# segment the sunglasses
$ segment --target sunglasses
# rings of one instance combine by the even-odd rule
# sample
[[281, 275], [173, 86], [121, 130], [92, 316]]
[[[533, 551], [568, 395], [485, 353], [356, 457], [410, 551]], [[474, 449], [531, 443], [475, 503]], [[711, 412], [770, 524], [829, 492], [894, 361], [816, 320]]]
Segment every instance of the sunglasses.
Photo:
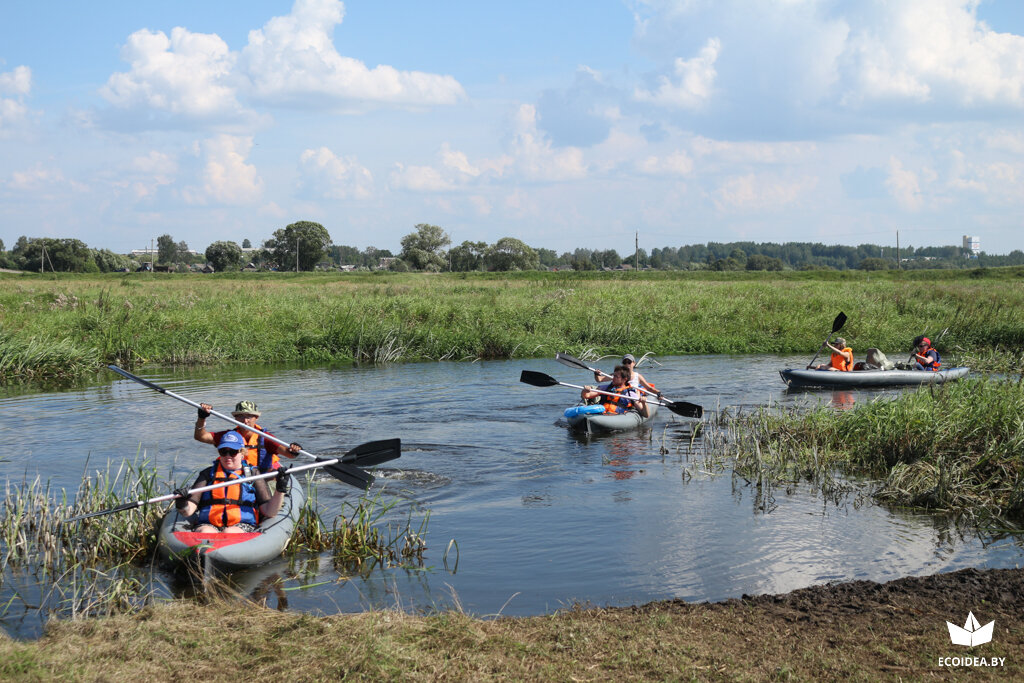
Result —
[[223, 457], [233, 457], [241, 452], [238, 450], [223, 448], [218, 451], [219, 455]]

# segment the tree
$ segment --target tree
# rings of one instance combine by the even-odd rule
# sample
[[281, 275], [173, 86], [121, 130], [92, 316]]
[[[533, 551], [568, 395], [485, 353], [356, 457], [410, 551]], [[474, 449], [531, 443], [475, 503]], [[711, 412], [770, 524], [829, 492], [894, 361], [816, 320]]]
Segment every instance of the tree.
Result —
[[217, 241], [208, 246], [205, 252], [205, 256], [207, 260], [213, 267], [215, 271], [222, 272], [240, 269], [242, 262], [242, 252], [240, 247], [236, 243], [229, 241]]
[[746, 261], [746, 270], [755, 271], [782, 271], [784, 265], [781, 259], [760, 254], [752, 254]]
[[318, 223], [309, 221], [298, 221], [274, 232], [273, 237], [265, 242], [264, 247], [272, 252], [279, 270], [293, 270], [296, 265], [296, 249], [298, 249], [298, 269], [304, 271], [312, 271], [324, 258], [327, 248], [331, 243], [331, 238], [325, 227]]
[[419, 270], [441, 271], [447, 266], [446, 255], [442, 248], [451, 244], [450, 236], [440, 227], [428, 224], [416, 224], [416, 232], [408, 234], [401, 239], [402, 251], [400, 257], [410, 268]]
[[483, 265], [483, 259], [488, 247], [487, 242], [478, 242], [464, 241], [461, 245], [450, 250], [449, 255], [451, 270], [455, 272], [464, 272], [480, 270]]
[[487, 249], [485, 261], [489, 270], [495, 271], [532, 270], [539, 268], [539, 259], [536, 252], [522, 241], [511, 237], [505, 237], [500, 239], [493, 245]]
[[169, 264], [175, 262], [177, 259], [178, 248], [171, 235], [165, 234], [157, 238], [157, 263]]
[[93, 258], [93, 251], [83, 242], [77, 239], [29, 238], [20, 238], [16, 247], [17, 254], [15, 261], [22, 270], [38, 271], [43, 270], [52, 270], [60, 272], [98, 272], [99, 269]]
[[868, 257], [861, 260], [859, 267], [860, 270], [870, 271], [885, 270], [891, 269], [894, 264], [891, 260], [877, 257]]
[[248, 249], [252, 247], [250, 240], [247, 238], [243, 240], [242, 245], [241, 245], [243, 249]]

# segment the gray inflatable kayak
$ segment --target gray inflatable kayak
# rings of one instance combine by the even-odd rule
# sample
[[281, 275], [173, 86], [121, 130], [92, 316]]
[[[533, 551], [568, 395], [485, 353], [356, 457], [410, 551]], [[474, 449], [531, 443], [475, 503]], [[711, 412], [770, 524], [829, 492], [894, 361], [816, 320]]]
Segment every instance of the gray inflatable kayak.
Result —
[[841, 371], [790, 369], [779, 370], [784, 382], [791, 387], [859, 388], [867, 387], [908, 386], [954, 381], [968, 375], [969, 367], [955, 367], [936, 371], [898, 370], [867, 370]]
[[587, 433], [624, 431], [636, 428], [650, 421], [657, 412], [658, 406], [652, 403], [648, 403], [649, 415], [645, 418], [638, 413], [633, 411], [620, 414], [607, 414], [603, 413], [591, 414], [583, 413], [566, 417], [569, 424], [570, 429]]
[[186, 518], [180, 516], [173, 506], [165, 517], [158, 532], [159, 551], [160, 557], [171, 564], [182, 565], [199, 561], [208, 569], [230, 571], [263, 564], [281, 555], [293, 532], [305, 499], [304, 492], [297, 476], [292, 476], [290, 488], [277, 515], [271, 518], [263, 520], [255, 532], [234, 534], [222, 533], [198, 533], [190, 530]]

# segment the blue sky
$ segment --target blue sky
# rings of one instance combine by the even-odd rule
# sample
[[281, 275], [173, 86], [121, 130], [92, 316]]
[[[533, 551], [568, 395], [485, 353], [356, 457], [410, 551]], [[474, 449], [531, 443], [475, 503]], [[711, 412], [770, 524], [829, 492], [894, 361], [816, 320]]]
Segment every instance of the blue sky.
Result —
[[297, 219], [323, 223], [337, 244], [396, 250], [417, 222], [441, 225], [456, 243], [513, 237], [560, 252], [582, 246], [631, 252], [636, 231], [644, 248], [742, 240], [896, 245], [959, 245], [962, 234], [979, 235], [983, 251], [1004, 254], [1024, 247], [1024, 8], [1020, 0], [605, 0], [515, 3], [300, 0], [294, 3], [251, 0], [73, 3], [8, 3], [0, 23], [0, 237], [9, 249], [20, 235], [69, 237], [124, 253], [166, 233], [200, 251], [217, 239], [258, 243]]

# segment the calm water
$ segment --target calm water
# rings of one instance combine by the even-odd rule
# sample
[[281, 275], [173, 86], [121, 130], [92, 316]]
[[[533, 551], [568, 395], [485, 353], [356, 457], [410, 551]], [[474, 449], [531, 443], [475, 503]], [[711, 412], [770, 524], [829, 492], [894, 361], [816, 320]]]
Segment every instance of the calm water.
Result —
[[[857, 579], [885, 580], [968, 567], [1012, 567], [1022, 563], [1020, 543], [959, 535], [942, 519], [866, 505], [830, 504], [808, 486], [776, 491], [768, 513], [741, 479], [701, 471], [701, 457], [686, 454], [689, 422], [663, 409], [649, 428], [625, 434], [586, 438], [569, 434], [560, 418], [564, 408], [575, 403], [577, 391], [562, 387], [536, 388], [518, 382], [520, 369], [538, 370], [575, 385], [593, 381], [589, 374], [546, 360], [474, 363], [428, 363], [379, 368], [292, 368], [253, 366], [181, 371], [150, 369], [137, 373], [190, 400], [210, 402], [225, 414], [242, 398], [256, 400], [263, 412], [261, 425], [319, 455], [337, 455], [365, 441], [399, 436], [403, 441], [403, 457], [376, 472], [386, 499], [397, 499], [396, 520], [415, 510], [430, 510], [425, 567], [417, 570], [378, 570], [344, 581], [327, 556], [307, 558], [301, 579], [282, 561], [233, 577], [245, 593], [283, 577], [285, 590], [270, 598], [293, 609], [330, 612], [358, 610], [369, 606], [426, 609], [458, 605], [476, 615], [524, 615], [544, 613], [573, 604], [628, 605], [669, 598], [698, 601], [789, 590], [817, 583]], [[0, 387], [0, 429], [5, 447], [0, 466], [7, 480], [37, 475], [74, 492], [84, 472], [145, 453], [168, 478], [176, 480], [214, 458], [214, 450], [190, 439], [196, 412], [187, 405], [109, 373], [102, 384], [72, 391], [35, 393]], [[661, 365], [644, 364], [640, 369], [673, 399], [701, 403], [709, 413], [727, 406], [829, 403], [841, 408], [878, 397], [877, 391], [788, 393], [776, 370], [805, 365], [807, 357], [706, 357], [659, 358]], [[329, 521], [360, 492], [334, 480], [320, 480], [320, 512]], [[39, 624], [10, 612], [4, 623], [9, 631], [32, 636]], [[162, 594], [177, 590], [169, 577], [157, 571], [151, 575]], [[0, 604], [6, 603], [18, 582], [10, 577], [0, 589]]]

